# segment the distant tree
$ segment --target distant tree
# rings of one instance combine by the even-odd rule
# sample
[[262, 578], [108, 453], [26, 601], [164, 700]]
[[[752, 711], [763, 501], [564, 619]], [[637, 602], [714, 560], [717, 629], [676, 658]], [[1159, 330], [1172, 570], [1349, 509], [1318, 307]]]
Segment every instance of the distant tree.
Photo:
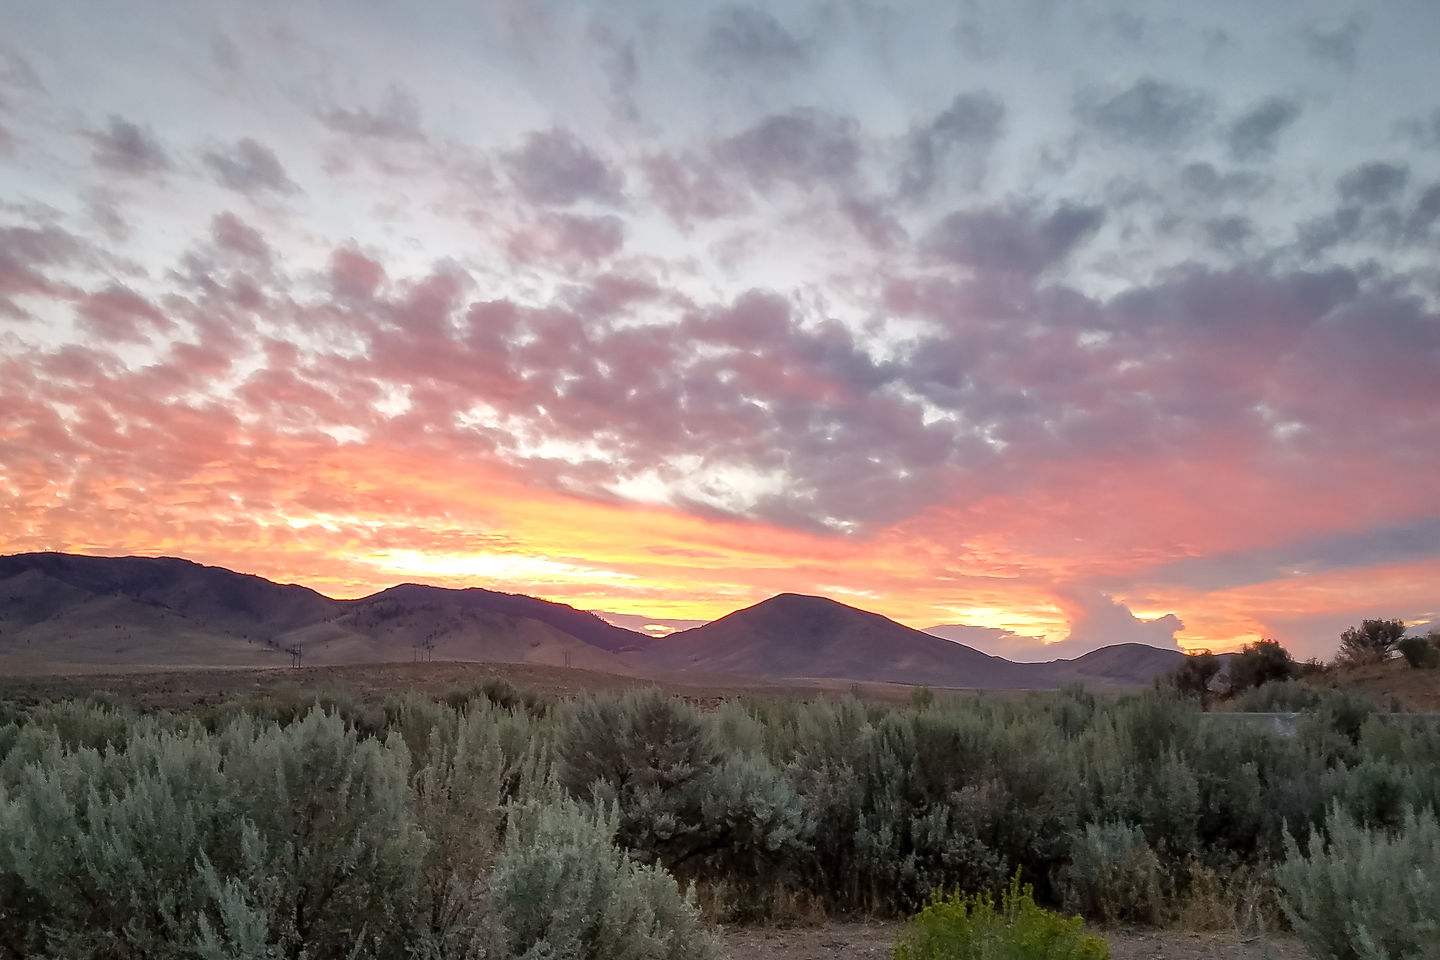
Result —
[[1289, 653], [1274, 639], [1263, 639], [1245, 646], [1231, 661], [1228, 674], [1229, 680], [1228, 685], [1229, 693], [1233, 695], [1269, 682], [1291, 679], [1297, 671], [1295, 662]]
[[1337, 659], [1347, 663], [1357, 664], [1380, 662], [1390, 657], [1398, 647], [1406, 627], [1402, 620], [1365, 619], [1359, 627], [1350, 627], [1341, 634]]
[[1398, 644], [1399, 651], [1409, 665], [1415, 668], [1434, 668], [1440, 665], [1440, 631], [1433, 631], [1427, 636], [1405, 636]]
[[1221, 669], [1221, 662], [1209, 649], [1188, 654], [1183, 662], [1171, 676], [1177, 691], [1187, 697], [1196, 697], [1200, 700], [1202, 709], [1208, 705], [1212, 682]]

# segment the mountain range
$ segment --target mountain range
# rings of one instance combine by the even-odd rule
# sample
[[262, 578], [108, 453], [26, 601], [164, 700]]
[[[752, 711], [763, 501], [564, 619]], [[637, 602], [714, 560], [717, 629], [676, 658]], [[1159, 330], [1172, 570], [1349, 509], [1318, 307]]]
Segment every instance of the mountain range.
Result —
[[784, 593], [697, 627], [658, 638], [610, 624], [594, 614], [560, 603], [477, 588], [453, 589], [406, 583], [357, 600], [334, 600], [308, 588], [175, 558], [105, 557], [36, 553], [0, 557], [0, 673], [61, 673], [253, 666], [324, 665], [438, 660], [544, 664], [655, 678], [690, 675], [869, 681], [975, 689], [1044, 689], [1078, 682], [1102, 685], [1142, 685], [1178, 666], [1182, 653], [1133, 643], [1105, 647], [1071, 660], [1019, 664], [905, 626], [888, 618], [820, 597]]

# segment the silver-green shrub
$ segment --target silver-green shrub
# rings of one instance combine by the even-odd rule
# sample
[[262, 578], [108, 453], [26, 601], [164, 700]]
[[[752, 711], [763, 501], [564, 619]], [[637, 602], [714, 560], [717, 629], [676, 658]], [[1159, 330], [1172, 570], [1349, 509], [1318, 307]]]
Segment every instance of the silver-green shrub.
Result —
[[666, 862], [684, 852], [699, 824], [699, 786], [720, 758], [710, 727], [692, 705], [652, 688], [613, 698], [595, 698], [571, 707], [561, 722], [559, 777], [562, 784], [575, 796], [599, 805], [614, 804], [619, 812], [618, 841], [645, 858]]
[[1366, 828], [1337, 806], [1326, 819], [1323, 837], [1314, 833], [1305, 849], [1287, 836], [1287, 858], [1275, 871], [1283, 892], [1282, 907], [1299, 937], [1316, 956], [1336, 960], [1434, 960], [1440, 956], [1440, 827], [1432, 812], [1410, 813], [1398, 829], [1391, 831]]
[[1139, 827], [1121, 823], [1091, 824], [1078, 833], [1071, 848], [1070, 865], [1064, 870], [1064, 907], [1107, 924], [1122, 923], [1156, 924], [1162, 920], [1164, 913], [1164, 870]]
[[556, 790], [542, 789], [534, 796], [511, 804], [505, 845], [492, 879], [495, 924], [492, 956], [520, 960], [705, 960], [715, 955], [714, 944], [702, 924], [692, 895], [682, 895], [674, 879], [660, 867], [637, 863], [612, 843], [619, 820], [614, 808], [591, 809]]

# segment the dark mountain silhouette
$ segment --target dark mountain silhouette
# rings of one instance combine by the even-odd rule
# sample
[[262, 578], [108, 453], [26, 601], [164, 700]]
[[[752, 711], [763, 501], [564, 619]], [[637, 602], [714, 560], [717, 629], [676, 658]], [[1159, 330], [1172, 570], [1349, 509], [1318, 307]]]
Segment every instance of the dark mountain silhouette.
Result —
[[593, 614], [530, 596], [474, 588], [458, 590], [406, 583], [358, 600], [334, 600], [307, 588], [173, 558], [107, 558], [44, 553], [0, 557], [0, 672], [67, 672], [118, 668], [132, 670], [203, 666], [285, 666], [299, 650], [306, 665], [353, 664], [421, 659], [544, 664], [644, 676], [692, 673], [745, 677], [839, 679], [987, 689], [1053, 688], [1077, 681], [1118, 685], [1143, 684], [1178, 665], [1180, 653], [1130, 643], [1104, 648], [1075, 659], [1036, 664], [1016, 663], [910, 628], [882, 616], [819, 597], [782, 594], [705, 625], [659, 639], [611, 625]]
[[904, 626], [887, 618], [821, 597], [781, 594], [692, 630], [680, 632], [656, 642], [649, 656], [650, 661], [667, 669], [782, 677], [843, 678], [968, 688], [1018, 688], [1048, 685], [1024, 666]]
[[1035, 663], [1017, 663], [904, 626], [888, 618], [820, 597], [784, 593], [708, 624], [658, 640], [646, 655], [650, 663], [675, 671], [698, 671], [756, 676], [860, 679], [958, 688], [1053, 689], [1077, 682], [1128, 685], [1147, 684], [1155, 677], [1175, 670], [1184, 654], [1131, 642], [1103, 648], [1074, 659]]
[[0, 557], [0, 668], [28, 672], [122, 667], [136, 669], [188, 666], [284, 666], [298, 650], [310, 665], [437, 659], [539, 663], [624, 673], [632, 669], [609, 648], [635, 648], [650, 639], [618, 628], [570, 607], [533, 598], [475, 590], [448, 590], [409, 584], [355, 601], [334, 600], [310, 589], [174, 558], [110, 558], [43, 553]]
[[1072, 673], [1079, 679], [1111, 680], [1118, 683], [1147, 683], [1155, 677], [1165, 675], [1177, 669], [1184, 660], [1185, 655], [1178, 650], [1161, 648], [1133, 642], [1127, 642], [1103, 647], [1073, 659], [1052, 661], [1043, 665], [1060, 675]]
[[449, 589], [410, 583], [389, 588], [355, 603], [372, 603], [387, 600], [409, 603], [448, 604], [458, 608], [532, 619], [549, 625], [586, 643], [612, 653], [642, 650], [653, 640], [644, 634], [611, 625], [594, 614], [560, 603], [538, 599], [527, 595], [502, 593], [479, 588]]
[[[120, 598], [161, 609], [220, 630], [272, 634], [328, 617], [336, 601], [304, 586], [278, 584], [257, 576], [237, 573], [224, 568], [205, 566], [179, 558], [97, 557], [52, 553], [39, 553], [0, 557], [0, 582], [28, 572], [36, 585], [31, 603], [39, 602], [38, 596], [65, 597], [72, 604], [79, 596]], [[36, 608], [31, 614], [56, 615], [63, 606]]]

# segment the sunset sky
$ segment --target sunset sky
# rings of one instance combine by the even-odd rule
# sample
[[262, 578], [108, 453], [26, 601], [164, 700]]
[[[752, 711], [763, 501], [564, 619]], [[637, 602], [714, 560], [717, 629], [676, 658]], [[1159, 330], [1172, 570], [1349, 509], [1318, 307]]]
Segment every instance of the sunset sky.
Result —
[[1272, 636], [1301, 656], [1331, 656], [1339, 630], [1368, 616], [1440, 621], [1440, 13], [1434, 0], [1114, 3], [1052, 0], [768, 3], [312, 2], [0, 2], [0, 550], [182, 556], [351, 598], [406, 580], [520, 592], [650, 619], [709, 619], [782, 591], [822, 594], [864, 608], [1009, 656], [1043, 658], [1122, 640], [1221, 649]]

